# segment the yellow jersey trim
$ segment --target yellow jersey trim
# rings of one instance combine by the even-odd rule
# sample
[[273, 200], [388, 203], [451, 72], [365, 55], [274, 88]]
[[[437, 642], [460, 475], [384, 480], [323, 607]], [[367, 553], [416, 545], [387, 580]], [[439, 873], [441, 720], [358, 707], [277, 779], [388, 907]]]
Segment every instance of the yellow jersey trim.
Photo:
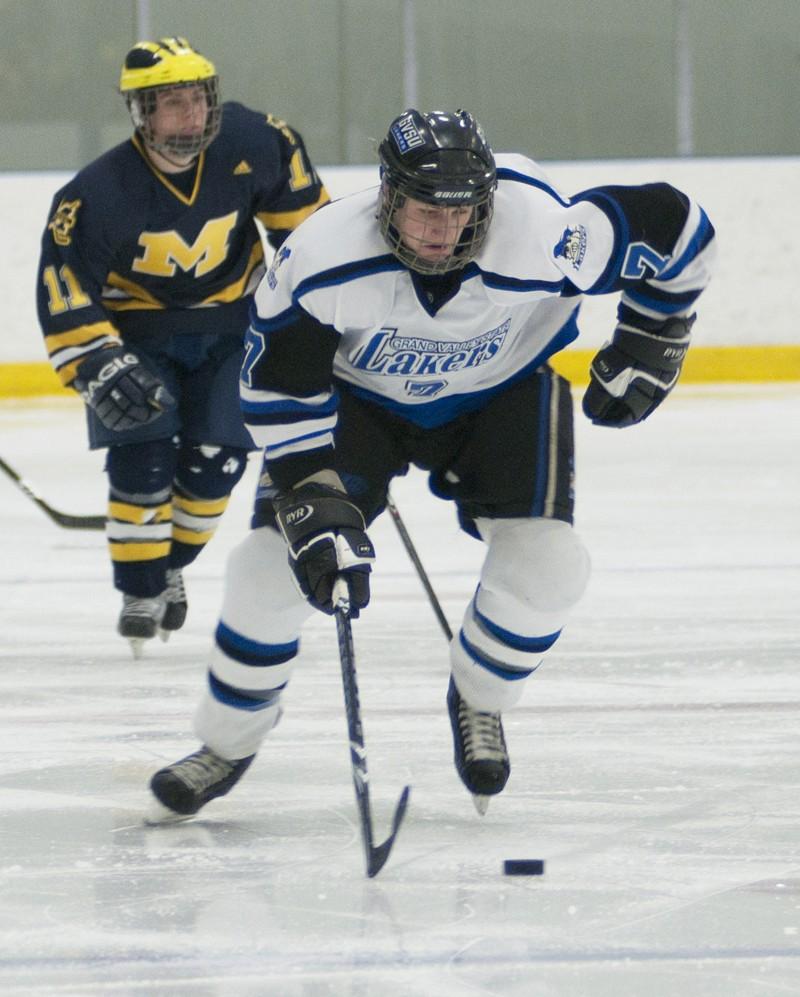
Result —
[[205, 159], [205, 151], [201, 152], [198, 158], [195, 180], [191, 194], [187, 197], [173, 184], [168, 180], [168, 175], [159, 170], [151, 160], [136, 133], [131, 140], [135, 147], [142, 157], [148, 167], [158, 180], [176, 197], [184, 204], [188, 206], [193, 205], [198, 195]]
[[268, 230], [292, 230], [324, 204], [329, 203], [330, 197], [323, 187], [315, 204], [291, 211], [277, 212], [259, 212], [256, 217]]

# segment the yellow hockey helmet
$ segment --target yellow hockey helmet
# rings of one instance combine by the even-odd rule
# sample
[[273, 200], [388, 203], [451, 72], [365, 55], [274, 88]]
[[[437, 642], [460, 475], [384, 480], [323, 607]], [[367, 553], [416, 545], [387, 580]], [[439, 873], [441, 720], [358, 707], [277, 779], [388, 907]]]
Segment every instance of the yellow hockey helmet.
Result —
[[[182, 160], [197, 155], [210, 144], [219, 132], [222, 110], [219, 97], [219, 80], [214, 64], [191, 46], [187, 39], [180, 37], [170, 37], [152, 41], [141, 41], [128, 51], [121, 71], [119, 88], [125, 99], [135, 128], [140, 134], [145, 144], [169, 159], [175, 155]], [[149, 119], [157, 106], [158, 94], [164, 90], [188, 87], [202, 85], [205, 94], [207, 110], [206, 122], [202, 132], [193, 134], [155, 135]]]
[[153, 41], [140, 41], [127, 54], [121, 71], [119, 89], [123, 93], [152, 87], [199, 82], [217, 76], [216, 70], [212, 62], [196, 51], [186, 39], [181, 37], [171, 37]]

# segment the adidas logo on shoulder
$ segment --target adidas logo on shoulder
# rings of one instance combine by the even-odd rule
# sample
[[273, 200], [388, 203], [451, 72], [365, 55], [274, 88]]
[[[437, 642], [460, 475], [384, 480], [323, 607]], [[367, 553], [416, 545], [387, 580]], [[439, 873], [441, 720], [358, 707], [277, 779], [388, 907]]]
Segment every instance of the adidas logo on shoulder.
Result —
[[232, 175], [243, 175], [252, 173], [252, 169], [248, 162], [243, 159], [235, 168]]

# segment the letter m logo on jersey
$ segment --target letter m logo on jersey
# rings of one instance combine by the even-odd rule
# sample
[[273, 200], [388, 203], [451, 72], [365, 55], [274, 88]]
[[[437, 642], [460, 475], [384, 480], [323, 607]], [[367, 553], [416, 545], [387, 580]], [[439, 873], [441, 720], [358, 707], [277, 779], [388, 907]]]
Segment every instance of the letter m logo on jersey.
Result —
[[629, 245], [626, 254], [620, 273], [621, 277], [635, 280], [656, 277], [664, 270], [670, 257], [664, 257], [646, 243], [642, 242], [634, 242]]
[[179, 233], [173, 230], [162, 232], [142, 232], [138, 241], [145, 252], [132, 263], [132, 271], [160, 277], [173, 277], [178, 267], [186, 273], [194, 268], [195, 276], [200, 277], [208, 273], [224, 262], [228, 254], [230, 235], [236, 224], [238, 211], [225, 216], [207, 221], [192, 244], [187, 244]]

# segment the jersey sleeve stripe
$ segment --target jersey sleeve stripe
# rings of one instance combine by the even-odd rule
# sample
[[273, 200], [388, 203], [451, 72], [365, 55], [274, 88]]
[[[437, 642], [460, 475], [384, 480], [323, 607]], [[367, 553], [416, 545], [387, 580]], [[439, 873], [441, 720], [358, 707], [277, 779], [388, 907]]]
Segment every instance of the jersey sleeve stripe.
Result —
[[506, 167], [497, 168], [497, 176], [498, 180], [505, 180], [522, 183], [536, 188], [543, 191], [552, 197], [563, 206], [568, 206], [571, 202], [560, 195], [557, 191], [544, 181], [527, 175]]
[[107, 321], [100, 321], [92, 324], [78, 326], [64, 332], [45, 335], [45, 343], [48, 351], [51, 355], [58, 350], [70, 346], [83, 346], [99, 341], [107, 335], [119, 339], [117, 332], [113, 325]]
[[323, 392], [310, 396], [292, 396], [281, 392], [249, 388], [245, 383], [240, 385], [240, 396], [243, 403], [254, 409], [262, 408], [274, 411], [305, 411], [326, 409], [331, 407], [331, 401], [334, 397], [334, 392]]
[[280, 402], [262, 403], [242, 400], [241, 408], [248, 424], [264, 425], [269, 421], [274, 421], [276, 425], [284, 426], [290, 423], [297, 425], [300, 421], [319, 420], [325, 421], [336, 412], [338, 405], [338, 398], [330, 397], [329, 401], [322, 405], [306, 405], [290, 400]]
[[253, 291], [263, 275], [264, 269], [256, 270], [262, 262], [264, 256], [262, 243], [258, 241], [253, 246], [242, 276], [231, 284], [224, 287], [204, 299], [199, 303], [199, 307], [205, 306], [217, 303], [227, 303], [238, 300]]
[[577, 200], [588, 200], [597, 206], [608, 218], [612, 226], [614, 237], [614, 245], [607, 264], [600, 276], [591, 287], [587, 289], [585, 293], [593, 295], [607, 293], [612, 290], [622, 267], [624, 254], [630, 240], [630, 235], [628, 223], [620, 206], [615, 200], [600, 190], [593, 189], [583, 193]]
[[655, 318], [682, 313], [689, 313], [694, 303], [701, 293], [702, 289], [680, 294], [661, 294], [656, 288], [648, 287], [648, 294], [639, 289], [629, 289], [622, 293], [621, 301], [638, 311]]
[[676, 251], [680, 254], [676, 260], [658, 276], [659, 282], [670, 280], [680, 275], [688, 266], [709, 244], [714, 236], [714, 230], [704, 210], [698, 207], [699, 217], [692, 235], [687, 246], [682, 251], [676, 246]]
[[255, 306], [251, 306], [250, 317], [250, 324], [255, 331], [262, 333], [268, 334], [276, 331], [295, 322], [302, 310], [298, 305], [293, 305], [281, 312], [269, 317], [262, 316], [256, 311]]
[[317, 199], [314, 203], [297, 209], [275, 212], [258, 212], [256, 217], [267, 229], [284, 230], [292, 230], [319, 208], [331, 201], [327, 191], [323, 188]]
[[64, 333], [53, 334], [44, 338], [50, 361], [58, 378], [64, 386], [69, 386], [74, 379], [78, 364], [89, 354], [99, 349], [121, 345], [121, 340], [115, 328], [109, 322], [100, 322], [87, 326], [79, 327]]
[[316, 432], [297, 437], [280, 444], [272, 445], [266, 444], [264, 448], [266, 461], [273, 461], [289, 455], [314, 450], [333, 447], [333, 426], [331, 429], [321, 432]]
[[163, 304], [140, 284], [112, 271], [107, 275], [102, 293], [103, 303], [107, 308], [120, 310], [126, 306], [133, 307], [164, 308]]
[[103, 348], [121, 346], [121, 341], [117, 335], [104, 335], [93, 340], [85, 345], [78, 347], [67, 348], [55, 351], [50, 354], [50, 359], [56, 373], [63, 380], [67, 376], [71, 382], [73, 376], [69, 376], [69, 369], [76, 365], [91, 353]]

